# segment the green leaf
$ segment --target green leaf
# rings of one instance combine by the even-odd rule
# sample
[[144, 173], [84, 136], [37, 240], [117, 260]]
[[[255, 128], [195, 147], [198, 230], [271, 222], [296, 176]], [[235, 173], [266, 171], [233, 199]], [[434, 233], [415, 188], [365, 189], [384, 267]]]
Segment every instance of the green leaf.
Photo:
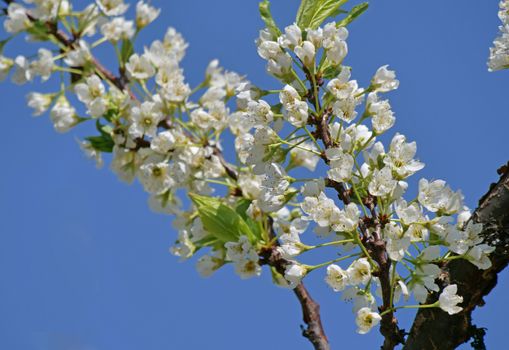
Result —
[[272, 16], [270, 9], [270, 2], [267, 0], [265, 0], [259, 3], [259, 9], [262, 20], [264, 21], [266, 26], [270, 31], [272, 35], [276, 38], [277, 37], [282, 33], [276, 24]]
[[199, 248], [200, 248], [208, 246], [213, 246], [218, 242], [217, 238], [212, 235], [208, 235], [201, 239], [193, 243]]
[[111, 136], [112, 131], [113, 133], [113, 128], [109, 125], [103, 125], [101, 124], [99, 119], [97, 119], [96, 122], [96, 128], [100, 133], [103, 136]]
[[319, 2], [319, 3], [310, 19], [309, 23], [307, 27], [313, 29], [317, 28], [328, 18], [337, 15], [339, 7], [348, 0], [323, 0]]
[[271, 106], [271, 111], [276, 114], [280, 114], [282, 113], [282, 109], [283, 105], [281, 103], [277, 103], [277, 104]]
[[317, 29], [327, 18], [336, 16], [342, 12], [339, 7], [349, 0], [302, 0], [301, 4], [299, 8], [296, 20], [297, 25], [302, 29], [308, 29], [306, 28]]
[[223, 242], [238, 241], [239, 237], [243, 235], [247, 236], [254, 243], [257, 238], [241, 215], [231, 208], [225, 205], [217, 198], [202, 196], [194, 194], [189, 194], [193, 202], [196, 206], [201, 220], [206, 231], [207, 231], [219, 240]]
[[89, 141], [91, 145], [95, 150], [106, 153], [111, 153], [113, 149], [114, 145], [114, 142], [112, 138], [109, 134], [103, 134], [100, 136], [94, 136], [85, 138], [85, 140]]
[[338, 23], [338, 26], [345, 26], [352, 22], [363, 13], [368, 9], [369, 5], [367, 2], [365, 2], [354, 7], [344, 19]]
[[317, 5], [320, 1], [321, 0], [302, 0], [300, 7], [299, 7], [297, 15], [296, 20], [297, 25], [302, 29], [306, 29], [309, 22], [314, 12]]
[[335, 78], [340, 74], [341, 70], [341, 65], [328, 65], [323, 68], [323, 78], [327, 79], [331, 79]]
[[238, 214], [242, 216], [243, 219], [246, 219], [248, 217], [246, 212], [247, 212], [248, 209], [252, 202], [251, 200], [245, 198], [241, 198], [237, 203], [236, 209], [235, 210]]
[[12, 36], [8, 38], [0, 41], [0, 54], [2, 53], [5, 46], [12, 38]]
[[242, 198], [238, 202], [236, 209], [235, 209], [238, 214], [242, 217], [249, 227], [251, 231], [257, 239], [258, 241], [262, 240], [263, 225], [260, 221], [256, 221], [247, 215], [247, 211], [252, 202], [252, 201], [248, 199]]
[[124, 64], [127, 62], [134, 52], [134, 48], [133, 43], [129, 40], [124, 40], [122, 41], [121, 54], [121, 63]]

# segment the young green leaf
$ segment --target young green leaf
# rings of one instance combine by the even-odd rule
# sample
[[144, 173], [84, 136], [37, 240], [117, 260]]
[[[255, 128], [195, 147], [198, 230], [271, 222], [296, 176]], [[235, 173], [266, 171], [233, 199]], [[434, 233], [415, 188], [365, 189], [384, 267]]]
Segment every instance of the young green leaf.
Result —
[[272, 16], [270, 9], [270, 2], [267, 0], [265, 0], [259, 3], [259, 9], [262, 20], [265, 22], [266, 26], [270, 31], [272, 35], [276, 38], [277, 37], [282, 33], [276, 24]]
[[324, 67], [322, 69], [323, 78], [327, 79], [331, 79], [335, 78], [340, 74], [341, 70], [341, 65], [337, 65], [327, 64], [328, 65], [324, 65]]
[[338, 14], [339, 7], [348, 0], [323, 0], [320, 1], [311, 17], [307, 26], [308, 28], [315, 29], [319, 27], [327, 18], [332, 17]]
[[100, 136], [94, 136], [85, 138], [85, 140], [89, 141], [91, 145], [95, 150], [106, 153], [111, 153], [113, 149], [114, 145], [114, 141], [113, 140], [109, 134], [103, 134]]
[[368, 9], [369, 5], [367, 2], [365, 2], [354, 7], [344, 19], [339, 22], [338, 21], [338, 26], [345, 26], [352, 22], [363, 13]]
[[196, 206], [204, 227], [208, 232], [224, 243], [231, 241], [238, 241], [239, 237], [243, 235], [247, 236], [252, 242], [256, 241], [256, 237], [249, 226], [242, 217], [241, 215], [231, 208], [225, 205], [217, 198], [201, 196], [194, 194], [190, 194], [191, 199]]
[[1, 55], [5, 46], [12, 38], [13, 37], [10, 37], [1, 41], [0, 42], [0, 53]]
[[321, 0], [302, 0], [300, 7], [299, 7], [297, 15], [296, 20], [297, 25], [302, 29], [306, 29], [309, 22], [310, 22], [310, 18], [311, 18], [317, 5], [320, 1]]
[[121, 63], [124, 64], [127, 62], [134, 52], [134, 48], [133, 43], [129, 40], [124, 40], [122, 41], [121, 54]]
[[318, 28], [327, 18], [336, 16], [341, 13], [340, 6], [349, 0], [302, 0], [301, 4], [299, 8], [296, 20], [297, 24], [301, 29], [305, 29], [309, 28], [314, 29]]

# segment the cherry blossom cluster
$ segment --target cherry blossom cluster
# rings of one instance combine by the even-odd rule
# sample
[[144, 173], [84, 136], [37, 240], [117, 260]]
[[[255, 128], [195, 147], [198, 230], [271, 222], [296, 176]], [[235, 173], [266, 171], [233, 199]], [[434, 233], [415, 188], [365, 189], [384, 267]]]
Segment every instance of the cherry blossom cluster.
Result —
[[[170, 251], [184, 260], [197, 256], [198, 273], [208, 277], [221, 267], [231, 265], [242, 279], [259, 276], [266, 264], [277, 285], [294, 289], [308, 274], [320, 271], [333, 292], [341, 292], [343, 300], [352, 301], [359, 333], [366, 333], [400, 308], [439, 307], [450, 314], [462, 311], [456, 285], [446, 286], [438, 279], [442, 262], [465, 258], [480, 269], [489, 269], [494, 248], [483, 241], [481, 224], [473, 223], [460, 191], [454, 191], [442, 180], [419, 179], [415, 197], [408, 196], [408, 179], [425, 166], [416, 157], [417, 145], [398, 132], [390, 136], [388, 146], [379, 139], [395, 125], [395, 114], [386, 95], [400, 86], [395, 74], [387, 65], [380, 66], [365, 89], [352, 77], [352, 69], [344, 63], [348, 53], [348, 24], [358, 16], [353, 9], [341, 22], [313, 23], [301, 18], [281, 31], [266, 11], [261, 14], [268, 27], [260, 31], [256, 44], [259, 56], [267, 62], [267, 72], [277, 80], [278, 89], [266, 90], [255, 86], [239, 74], [222, 69], [216, 60], [208, 65], [202, 82], [193, 89], [186, 81], [181, 64], [188, 45], [177, 31], [170, 27], [164, 37], [136, 52], [134, 43], [139, 32], [157, 18], [161, 11], [142, 1], [136, 4], [134, 20], [125, 17], [130, 7], [122, 0], [100, 0], [80, 10], [67, 0], [27, 1], [23, 4], [9, 0], [3, 26], [10, 36], [0, 44], [0, 80], [9, 76], [16, 85], [35, 81], [60, 81], [60, 88], [51, 93], [31, 92], [27, 101], [36, 116], [48, 112], [57, 132], [67, 132], [85, 121], [96, 125], [97, 133], [81, 141], [81, 148], [101, 166], [104, 153], [111, 153], [111, 168], [123, 182], [138, 181], [150, 196], [149, 203], [153, 211], [173, 215], [178, 236]], [[5, 45], [22, 32], [34, 43], [47, 43], [32, 57], [18, 56], [9, 58], [2, 53]], [[94, 54], [99, 46], [107, 44], [118, 56], [118, 75], [105, 68]], [[505, 46], [501, 38], [492, 54], [492, 70], [507, 65], [501, 56]], [[310, 265], [309, 251], [315, 251], [321, 260]], [[439, 294], [436, 302], [426, 304], [429, 293]]]
[[500, 32], [499, 36], [494, 40], [493, 46], [490, 50], [490, 54], [488, 62], [488, 67], [490, 71], [494, 71], [509, 68], [509, 1], [505, 0], [501, 0], [499, 4], [500, 10], [499, 8], [498, 16], [502, 23], [502, 24], [499, 28]]

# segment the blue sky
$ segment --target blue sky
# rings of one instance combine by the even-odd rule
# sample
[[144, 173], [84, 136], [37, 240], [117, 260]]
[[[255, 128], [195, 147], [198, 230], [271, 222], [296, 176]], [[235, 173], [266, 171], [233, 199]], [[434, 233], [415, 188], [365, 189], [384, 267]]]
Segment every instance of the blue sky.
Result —
[[[0, 173], [0, 348], [13, 350], [208, 349], [310, 349], [308, 343], [299, 335], [300, 309], [291, 292], [273, 287], [268, 272], [258, 279], [240, 281], [228, 267], [208, 279], [199, 278], [192, 262], [181, 263], [167, 251], [175, 235], [170, 218], [153, 214], [146, 205], [146, 197], [139, 185], [125, 186], [106, 168], [99, 171], [81, 153], [75, 141], [83, 132], [79, 130], [62, 136], [55, 133], [47, 117], [32, 118], [23, 96], [30, 90], [50, 91], [40, 85], [19, 87], [5, 82], [0, 85], [0, 114], [4, 122], [2, 165]], [[453, 188], [461, 188], [471, 208], [496, 178], [496, 169], [507, 161], [508, 100], [509, 72], [489, 73], [486, 68], [488, 49], [497, 33], [497, 0], [435, 0], [423, 1], [394, 0], [372, 2], [370, 9], [350, 27], [348, 65], [353, 66], [353, 75], [364, 87], [378, 67], [386, 63], [397, 71], [401, 87], [389, 96], [398, 120], [395, 129], [418, 143], [418, 157], [427, 164], [419, 176], [446, 179]], [[208, 61], [217, 57], [225, 67], [246, 75], [256, 84], [265, 88], [278, 87], [277, 82], [265, 74], [264, 63], [257, 55], [254, 40], [261, 26], [255, 0], [175, 1], [152, 0], [163, 12], [157, 22], [140, 36], [140, 45], [162, 36], [167, 26], [175, 26], [191, 44], [184, 62], [187, 77], [193, 85], [199, 82]], [[364, 336], [356, 335], [350, 305], [345, 304], [322, 283], [322, 274], [309, 277], [307, 283], [316, 299], [322, 304], [323, 318], [333, 349], [345, 348], [376, 349], [382, 339], [376, 331]], [[475, 323], [488, 328], [487, 343], [489, 349], [504, 348], [505, 314], [509, 311], [504, 293], [509, 286], [508, 275], [503, 272], [497, 289], [486, 299], [487, 305], [474, 313]], [[291, 24], [299, 1], [273, 0], [273, 12], [280, 26]], [[11, 56], [28, 46], [20, 39], [5, 50]], [[409, 325], [411, 313], [401, 313], [402, 326]]]

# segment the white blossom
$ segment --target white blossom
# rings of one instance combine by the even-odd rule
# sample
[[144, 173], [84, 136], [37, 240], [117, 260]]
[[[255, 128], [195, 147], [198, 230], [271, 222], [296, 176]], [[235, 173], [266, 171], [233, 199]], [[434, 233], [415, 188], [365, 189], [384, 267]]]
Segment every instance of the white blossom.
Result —
[[205, 255], [201, 257], [200, 257], [197, 262], [196, 267], [199, 273], [202, 277], [209, 277], [218, 269], [224, 264], [223, 260], [215, 256], [209, 255]]
[[336, 65], [341, 63], [348, 52], [348, 48], [346, 42], [348, 35], [348, 30], [343, 27], [337, 27], [336, 22], [332, 22], [325, 25], [323, 29], [323, 40], [322, 44], [326, 51], [327, 59]]
[[27, 102], [28, 106], [34, 110], [33, 115], [38, 116], [42, 114], [47, 111], [53, 101], [54, 95], [50, 94], [44, 94], [32, 92], [27, 95]]
[[337, 207], [332, 199], [328, 198], [324, 192], [321, 192], [318, 197], [305, 197], [301, 207], [304, 212], [309, 215], [312, 220], [316, 222], [319, 226], [324, 227], [328, 227], [338, 222], [338, 220], [340, 213], [340, 209]]
[[293, 24], [291, 25], [286, 27], [285, 30], [285, 34], [282, 35], [279, 39], [279, 44], [283, 47], [288, 48], [292, 50], [297, 46], [299, 46], [302, 42], [302, 32], [298, 25], [297, 24]]
[[25, 30], [31, 26], [31, 23], [28, 17], [26, 9], [21, 5], [12, 1], [7, 8], [7, 18], [4, 22], [4, 27], [7, 32], [13, 34], [18, 33]]
[[161, 154], [165, 154], [172, 150], [176, 148], [179, 136], [174, 130], [167, 130], [157, 134], [153, 139], [151, 143], [151, 149]]
[[183, 260], [189, 259], [193, 254], [196, 248], [189, 238], [189, 231], [184, 229], [179, 231], [178, 238], [174, 246], [170, 247], [170, 252], [174, 255], [179, 257]]
[[32, 72], [37, 75], [41, 76], [42, 81], [45, 81], [49, 79], [52, 73], [54, 65], [53, 60], [53, 56], [50, 50], [41, 48], [38, 52], [38, 60], [33, 61], [30, 65]]
[[74, 88], [78, 98], [81, 102], [85, 103], [87, 107], [89, 113], [92, 117], [96, 118], [100, 117], [106, 113], [107, 107], [107, 102], [104, 95], [105, 93], [105, 88], [100, 78], [96, 75], [89, 76], [91, 77], [86, 78], [85, 83], [81, 83], [77, 84]]
[[119, 16], [124, 14], [127, 10], [129, 6], [128, 4], [125, 4], [123, 0], [96, 0], [97, 5], [98, 5], [102, 12], [108, 16]]
[[380, 67], [377, 71], [372, 79], [371, 83], [375, 90], [379, 92], [388, 92], [397, 89], [399, 85], [399, 81], [396, 78], [395, 72], [387, 69], [389, 65], [385, 65]]
[[116, 17], [101, 26], [101, 32], [105, 38], [113, 42], [117, 42], [121, 40], [128, 40], [132, 38], [135, 32], [134, 25], [133, 21], [128, 21], [121, 17]]
[[[35, 3], [36, 7], [30, 10], [31, 16], [38, 19], [42, 21], [50, 21], [55, 19], [58, 15], [62, 16], [69, 15], [71, 10], [71, 4], [66, 0], [31, 0], [29, 1]], [[28, 0], [24, 2], [29, 2]]]
[[406, 237], [401, 237], [403, 238], [393, 238], [388, 240], [386, 246], [388, 254], [391, 260], [395, 261], [399, 261], [402, 260], [411, 243], [410, 238]]
[[79, 67], [84, 66], [87, 62], [91, 61], [92, 57], [90, 51], [90, 49], [86, 41], [80, 40], [77, 46], [74, 46], [72, 50], [68, 51], [65, 56], [64, 61], [68, 66], [73, 67]]
[[0, 82], [4, 80], [7, 76], [11, 69], [14, 64], [14, 62], [10, 59], [0, 54]]
[[323, 30], [320, 26], [319, 28], [313, 29], [307, 29], [307, 40], [311, 42], [316, 47], [314, 48], [318, 48], [322, 47], [323, 35]]
[[134, 137], [141, 137], [145, 135], [152, 137], [156, 136], [157, 129], [159, 122], [163, 119], [163, 114], [157, 108], [156, 104], [153, 102], [144, 102], [139, 106], [134, 106], [131, 110], [131, 116], [133, 122], [129, 128], [129, 133]]
[[330, 160], [330, 168], [327, 172], [328, 177], [332, 180], [339, 182], [344, 182], [350, 180], [352, 176], [352, 172], [354, 164], [354, 160], [352, 156], [348, 153], [344, 153], [340, 150], [336, 152], [334, 151], [339, 149], [330, 148], [326, 151], [326, 155]]
[[79, 142], [80, 147], [83, 152], [87, 158], [92, 159], [94, 159], [96, 164], [96, 168], [100, 169], [103, 165], [104, 163], [102, 157], [101, 152], [95, 149], [89, 141], [85, 140]]
[[314, 46], [311, 42], [307, 41], [305, 41], [300, 45], [295, 47], [294, 50], [297, 57], [303, 62], [305, 66], [310, 67], [313, 65], [315, 58], [316, 51]]
[[18, 85], [22, 85], [28, 82], [33, 80], [34, 75], [32, 69], [28, 60], [26, 57], [20, 55], [15, 58], [14, 63], [14, 68], [15, 70], [11, 78], [14, 83]]
[[347, 270], [349, 278], [350, 284], [355, 286], [361, 284], [366, 284], [371, 278], [371, 268], [370, 264], [366, 258], [361, 258], [354, 261]]
[[492, 265], [491, 260], [488, 255], [495, 251], [495, 247], [491, 246], [487, 244], [480, 244], [473, 247], [467, 252], [466, 257], [469, 261], [481, 270], [485, 270], [489, 269]]
[[396, 173], [400, 180], [412, 175], [423, 168], [425, 164], [414, 159], [416, 153], [417, 147], [415, 142], [407, 143], [405, 136], [397, 133], [393, 138], [391, 142], [389, 151], [384, 159], [384, 163], [392, 169], [392, 171]]
[[463, 297], [457, 295], [457, 284], [453, 284], [446, 287], [442, 292], [439, 297], [439, 307], [450, 315], [452, 315], [461, 312], [463, 308], [458, 306], [457, 305], [463, 302]]
[[502, 23], [502, 24], [499, 28], [500, 32], [498, 37], [494, 40], [493, 47], [490, 48], [490, 54], [488, 62], [488, 67], [489, 71], [494, 71], [509, 68], [509, 4], [507, 0], [501, 0], [499, 3], [500, 11], [499, 9], [498, 15]]
[[136, 26], [139, 28], [143, 28], [152, 22], [158, 17], [160, 13], [160, 9], [154, 8], [156, 7], [151, 6], [143, 1], [139, 1], [136, 6]]
[[70, 104], [63, 94], [61, 97], [59, 97], [56, 103], [53, 107], [50, 113], [51, 119], [53, 123], [54, 127], [57, 132], [64, 133], [70, 130], [74, 126], [76, 125], [78, 121], [75, 110]]
[[333, 229], [338, 232], [352, 232], [357, 229], [360, 217], [360, 211], [358, 207], [355, 203], [350, 203], [346, 205], [344, 210], [340, 210], [337, 214], [335, 221], [331, 224]]
[[444, 180], [437, 180], [429, 182], [425, 179], [421, 179], [419, 182], [419, 189], [418, 200], [425, 208], [432, 212], [439, 212], [446, 215], [450, 215], [455, 213], [462, 209], [463, 205], [463, 195], [459, 192], [453, 192], [446, 184]]
[[136, 79], [141, 80], [145, 80], [151, 77], [155, 74], [155, 69], [149, 60], [145, 55], [140, 56], [134, 53], [129, 59], [126, 65], [126, 69], [130, 77]]
[[142, 184], [144, 188], [148, 193], [157, 194], [163, 193], [173, 186], [175, 182], [172, 178], [169, 173], [169, 166], [167, 162], [161, 162], [157, 163], [147, 163], [141, 166], [139, 172], [139, 179]]
[[318, 155], [312, 152], [319, 152], [315, 144], [311, 142], [304, 142], [300, 144], [300, 140], [296, 140], [292, 142], [299, 143], [300, 148], [295, 147], [290, 150], [290, 167], [296, 167], [301, 166], [306, 168], [311, 171], [314, 171], [320, 159]]
[[366, 334], [381, 321], [381, 316], [367, 307], [365, 307], [360, 309], [357, 313], [356, 319], [356, 323], [358, 327], [357, 332], [360, 334]]
[[245, 260], [239, 261], [235, 263], [235, 271], [241, 278], [242, 279], [246, 279], [261, 275], [261, 267], [258, 263], [257, 260], [251, 259], [247, 259]]
[[279, 95], [280, 101], [284, 108], [283, 112], [285, 117], [290, 123], [296, 127], [300, 127], [304, 126], [307, 122], [308, 116], [308, 106], [306, 102], [302, 101], [300, 96], [296, 89], [290, 85], [286, 85]]
[[372, 116], [372, 123], [373, 129], [377, 135], [382, 134], [391, 128], [394, 124], [396, 119], [390, 105], [388, 100], [379, 100], [377, 94], [374, 92], [368, 95], [367, 103], [368, 105], [368, 111]]
[[385, 196], [389, 194], [396, 188], [397, 182], [393, 179], [391, 169], [385, 166], [382, 170], [375, 169], [374, 174], [373, 172], [373, 177], [369, 184], [368, 189], [371, 195], [378, 196]]
[[325, 280], [328, 285], [336, 292], [344, 290], [349, 283], [349, 277], [347, 272], [337, 265], [332, 264], [327, 267], [327, 274]]
[[292, 289], [296, 288], [298, 284], [300, 284], [301, 280], [305, 277], [307, 273], [307, 269], [302, 265], [297, 263], [291, 263], [286, 267], [284, 276], [286, 280], [288, 283], [288, 287]]

